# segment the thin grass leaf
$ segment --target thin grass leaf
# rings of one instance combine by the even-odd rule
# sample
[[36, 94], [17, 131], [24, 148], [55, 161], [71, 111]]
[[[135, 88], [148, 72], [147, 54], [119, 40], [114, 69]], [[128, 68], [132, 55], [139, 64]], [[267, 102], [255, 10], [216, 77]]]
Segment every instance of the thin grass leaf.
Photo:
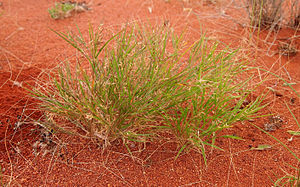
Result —
[[225, 135], [221, 136], [221, 137], [233, 139], [240, 140], [244, 140], [244, 141], [246, 140], [242, 138], [234, 135]]
[[299, 136], [300, 136], [300, 131], [294, 131], [288, 130], [287, 132], [292, 135]]

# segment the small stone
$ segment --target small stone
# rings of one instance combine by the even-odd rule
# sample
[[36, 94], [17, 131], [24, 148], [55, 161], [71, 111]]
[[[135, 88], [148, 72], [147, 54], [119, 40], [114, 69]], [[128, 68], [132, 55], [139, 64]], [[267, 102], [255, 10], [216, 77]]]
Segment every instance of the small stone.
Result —
[[267, 131], [275, 131], [276, 129], [276, 127], [272, 124], [267, 123], [265, 124], [264, 125], [264, 130]]
[[294, 98], [294, 97], [290, 99], [290, 103], [293, 104], [295, 104], [296, 98]]
[[130, 147], [133, 148], [135, 147], [135, 143], [130, 143]]
[[264, 129], [267, 131], [274, 131], [281, 127], [283, 123], [283, 121], [281, 117], [279, 116], [272, 116], [269, 118], [269, 122], [265, 124], [264, 125]]
[[275, 95], [279, 97], [282, 97], [283, 95], [281, 92], [277, 91], [275, 91]]

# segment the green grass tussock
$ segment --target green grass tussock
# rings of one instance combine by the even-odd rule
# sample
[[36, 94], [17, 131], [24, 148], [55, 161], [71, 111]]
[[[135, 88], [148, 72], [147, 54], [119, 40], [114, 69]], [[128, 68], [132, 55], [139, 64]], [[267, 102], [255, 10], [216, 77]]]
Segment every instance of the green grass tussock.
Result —
[[[122, 139], [125, 144], [129, 141], [143, 142], [149, 141], [159, 133], [166, 132], [174, 135], [181, 147], [178, 155], [186, 148], [195, 148], [201, 152], [205, 159], [205, 146], [211, 146], [217, 148], [214, 144], [218, 131], [231, 127], [235, 122], [255, 117], [255, 113], [261, 108], [261, 98], [245, 103], [247, 97], [253, 90], [249, 89], [248, 81], [252, 77], [242, 78], [247, 68], [247, 64], [238, 58], [235, 51], [228, 49], [220, 49], [217, 42], [210, 46], [204, 36], [191, 45], [187, 45], [184, 40], [184, 34], [176, 35], [168, 27], [149, 27], [136, 25], [122, 30], [107, 41], [103, 41], [102, 30], [96, 31], [90, 27], [89, 36], [87, 40], [78, 29], [78, 35], [55, 32], [62, 38], [76, 49], [85, 58], [78, 58], [75, 63], [67, 62], [43, 85], [33, 88], [32, 93], [34, 97], [40, 101], [40, 109], [45, 112], [47, 119], [46, 126], [52, 129], [86, 137], [93, 137], [103, 142], [104, 146], [109, 146], [115, 139]], [[238, 139], [238, 137], [228, 135], [223, 137]]]

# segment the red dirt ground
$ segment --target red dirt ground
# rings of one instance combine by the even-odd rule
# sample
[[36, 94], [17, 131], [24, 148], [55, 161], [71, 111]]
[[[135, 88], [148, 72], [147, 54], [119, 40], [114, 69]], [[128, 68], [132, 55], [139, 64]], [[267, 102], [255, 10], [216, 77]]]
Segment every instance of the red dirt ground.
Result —
[[[226, 1], [208, 1], [192, 0], [147, 0], [143, 1], [133, 0], [93, 0], [90, 4], [92, 10], [78, 14], [63, 20], [54, 20], [50, 18], [47, 9], [53, 6], [54, 1], [18, 0], [0, 0], [0, 135], [0, 164], [2, 171], [0, 178], [6, 184], [13, 186], [260, 186], [272, 186], [274, 181], [288, 174], [296, 175], [296, 170], [288, 165], [299, 168], [299, 163], [284, 147], [252, 125], [256, 125], [261, 128], [269, 121], [267, 117], [263, 117], [251, 122], [238, 123], [232, 129], [226, 130], [225, 134], [233, 134], [242, 137], [244, 141], [224, 139], [218, 139], [216, 145], [222, 148], [226, 151], [207, 149], [208, 163], [206, 167], [200, 154], [192, 151], [181, 155], [178, 159], [174, 161], [178, 148], [170, 136], [170, 142], [155, 142], [147, 144], [147, 149], [141, 152], [134, 152], [134, 160], [129, 154], [121, 143], [117, 143], [107, 150], [103, 151], [89, 140], [59, 135], [59, 145], [52, 149], [58, 154], [34, 155], [33, 145], [40, 137], [40, 132], [35, 130], [29, 119], [37, 119], [43, 114], [33, 109], [36, 103], [27, 96], [27, 92], [22, 87], [27, 84], [32, 84], [37, 81], [41, 73], [52, 68], [75, 52], [64, 41], [56, 36], [49, 28], [59, 31], [74, 30], [76, 23], [82, 31], [87, 29], [89, 24], [96, 26], [102, 25], [108, 30], [115, 30], [127, 23], [139, 20], [143, 22], [160, 23], [167, 21], [178, 32], [186, 28], [188, 36], [187, 40], [192, 41], [200, 37], [202, 28], [213, 41], [217, 39], [233, 47], [241, 47], [241, 53], [248, 52], [251, 65], [255, 65], [271, 71], [294, 83], [293, 87], [300, 93], [300, 57], [299, 52], [293, 57], [280, 56], [276, 46], [280, 39], [298, 35], [293, 44], [299, 51], [299, 31], [283, 29], [277, 34], [266, 31], [262, 32], [260, 38], [255, 40], [249, 40], [249, 32], [246, 26], [249, 22], [241, 6], [233, 0], [231, 4]], [[300, 121], [299, 97], [287, 87], [282, 86], [282, 81], [275, 77], [269, 76], [268, 80], [260, 88], [261, 93], [267, 87], [274, 87], [280, 94], [269, 93], [264, 103], [270, 103], [261, 113], [280, 115], [284, 122], [280, 128], [270, 134], [279, 139], [300, 157], [300, 141], [299, 136], [293, 136], [286, 132], [290, 130], [299, 131], [299, 128], [286, 106], [290, 107], [298, 121]], [[273, 145], [271, 149], [256, 151], [249, 149], [262, 144]], [[264, 72], [255, 71], [255, 76], [268, 77]]]

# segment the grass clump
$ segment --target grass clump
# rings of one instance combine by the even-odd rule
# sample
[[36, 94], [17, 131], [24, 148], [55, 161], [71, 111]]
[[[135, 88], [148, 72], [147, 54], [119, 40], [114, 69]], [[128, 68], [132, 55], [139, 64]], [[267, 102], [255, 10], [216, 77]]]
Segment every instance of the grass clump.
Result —
[[300, 17], [300, 5], [298, 0], [287, 1], [281, 0], [247, 0], [246, 3], [247, 11], [251, 22], [251, 26], [255, 28], [264, 29], [278, 30], [284, 25], [289, 26], [295, 29], [299, 29]]
[[75, 7], [75, 5], [70, 3], [64, 3], [58, 2], [60, 3], [55, 2], [55, 3], [54, 7], [53, 7], [49, 9], [48, 8], [49, 15], [50, 13], [51, 18], [56, 19], [61, 19], [67, 17], [71, 16], [70, 15], [70, 14]]
[[299, 30], [300, 26], [300, 1], [296, 0], [293, 2], [292, 2], [290, 14], [290, 20], [291, 26], [297, 30]]
[[75, 2], [70, 1], [66, 2], [61, 2], [55, 3], [55, 6], [50, 9], [48, 9], [49, 15], [50, 13], [51, 18], [56, 19], [63, 19], [71, 16], [72, 13], [77, 12], [82, 12], [86, 11], [90, 9], [86, 3], [84, 2]]
[[[167, 27], [157, 27], [135, 26], [124, 29], [104, 43], [102, 36], [102, 30], [96, 31], [90, 28], [88, 40], [78, 31], [78, 35], [55, 32], [76, 49], [84, 58], [78, 58], [75, 64], [68, 62], [58, 69], [58, 73], [50, 77], [50, 82], [38, 86], [32, 90], [34, 97], [41, 101], [40, 108], [46, 113], [47, 121], [45, 125], [52, 129], [85, 137], [92, 137], [98, 139], [106, 146], [117, 139], [122, 139], [124, 143], [131, 141], [141, 142], [148, 141], [162, 132], [173, 134], [181, 146], [179, 154], [186, 148], [195, 147], [205, 156], [205, 145], [216, 147], [213, 143], [217, 137], [217, 132], [230, 127], [235, 122], [252, 118], [255, 112], [261, 108], [259, 98], [245, 104], [245, 100], [252, 90], [248, 89], [247, 79], [239, 79], [247, 69], [245, 62], [238, 60], [234, 54], [238, 53], [229, 49], [220, 50], [217, 43], [210, 47], [204, 37], [190, 45], [185, 45], [184, 34], [176, 35]], [[237, 138], [228, 134], [228, 138]]]
[[[152, 133], [153, 126], [151, 124], [159, 118], [159, 114], [176, 104], [185, 100], [183, 89], [176, 89], [181, 81], [190, 75], [187, 70], [179, 71], [180, 66], [176, 63], [182, 54], [178, 53], [179, 47], [174, 40], [173, 53], [167, 53], [166, 46], [170, 38], [170, 34], [159, 29], [153, 31], [145, 30], [140, 30], [136, 32], [132, 29], [125, 29], [101, 46], [101, 32], [95, 32], [91, 29], [89, 35], [89, 39], [85, 40], [81, 34], [74, 36], [70, 34], [57, 33], [81, 53], [85, 58], [85, 62], [88, 62], [88, 68], [86, 68], [84, 62], [77, 61], [75, 67], [71, 67], [70, 63], [66, 63], [65, 66], [59, 69], [58, 78], [52, 77], [51, 83], [44, 92], [35, 89], [36, 97], [42, 101], [42, 108], [47, 111], [60, 117], [64, 117], [69, 120], [76, 128], [80, 128], [85, 137], [88, 134], [99, 139], [104, 140], [107, 146], [112, 141], [119, 138], [136, 141], [142, 141]], [[55, 126], [64, 129], [61, 124]], [[104, 53], [100, 60], [100, 52]], [[113, 45], [108, 49], [108, 44]]]
[[284, 0], [248, 0], [247, 2], [248, 12], [249, 18], [250, 16], [251, 25], [256, 28], [268, 29], [271, 28], [279, 29], [280, 28], [280, 24], [282, 20], [282, 7]]
[[[236, 55], [237, 51], [225, 50], [218, 51], [218, 44], [216, 43], [210, 48], [204, 38], [194, 44], [191, 50], [188, 63], [197, 64], [193, 69], [193, 75], [188, 82], [183, 83], [182, 85], [186, 91], [188, 100], [187, 101], [176, 105], [164, 116], [166, 127], [170, 129], [177, 137], [182, 147], [179, 153], [184, 149], [190, 147], [199, 148], [205, 159], [205, 144], [220, 149], [214, 145], [215, 140], [218, 132], [231, 127], [235, 122], [239, 121], [248, 120], [254, 117], [255, 113], [260, 109], [261, 98], [258, 98], [251, 102], [247, 101], [249, 94], [253, 91], [249, 89], [247, 82], [252, 78], [244, 79], [240, 79], [243, 74], [247, 71], [247, 67], [244, 62], [236, 61]], [[237, 139], [241, 138], [229, 135], [223, 135], [223, 137]]]

